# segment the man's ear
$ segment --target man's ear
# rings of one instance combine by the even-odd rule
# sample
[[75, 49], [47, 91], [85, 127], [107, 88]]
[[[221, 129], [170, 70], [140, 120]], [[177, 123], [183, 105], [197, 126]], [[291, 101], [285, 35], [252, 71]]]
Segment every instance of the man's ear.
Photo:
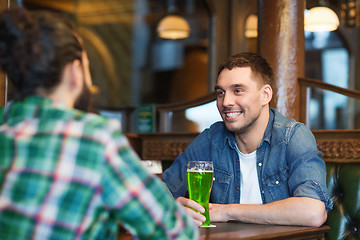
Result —
[[262, 105], [266, 105], [271, 101], [273, 93], [272, 89], [270, 85], [267, 84], [263, 86], [262, 89], [261, 103]]
[[73, 61], [70, 66], [70, 70], [69, 77], [70, 75], [69, 84], [70, 90], [79, 93], [81, 92], [83, 87], [84, 81], [83, 71], [81, 61], [77, 59]]

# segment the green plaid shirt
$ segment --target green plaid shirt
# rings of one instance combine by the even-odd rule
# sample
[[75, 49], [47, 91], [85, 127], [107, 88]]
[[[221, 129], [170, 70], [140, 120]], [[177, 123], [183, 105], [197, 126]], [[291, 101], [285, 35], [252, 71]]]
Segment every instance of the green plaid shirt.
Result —
[[69, 109], [62, 105], [40, 97], [29, 97], [23, 101], [16, 102], [0, 111], [0, 239], [116, 239], [117, 223], [121, 222], [136, 238], [145, 239], [197, 239], [198, 231], [191, 218], [186, 216], [181, 206], [177, 204], [158, 178], [150, 174], [141, 164], [137, 156], [129, 146], [128, 141], [121, 131], [119, 122], [96, 115]]

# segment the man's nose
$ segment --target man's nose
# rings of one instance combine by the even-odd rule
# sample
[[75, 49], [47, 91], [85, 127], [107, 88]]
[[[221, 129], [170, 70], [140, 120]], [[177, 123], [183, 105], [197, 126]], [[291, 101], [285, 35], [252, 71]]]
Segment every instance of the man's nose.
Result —
[[234, 104], [234, 100], [233, 96], [229, 93], [225, 93], [224, 95], [223, 102], [223, 106], [227, 107], [228, 106], [233, 106]]

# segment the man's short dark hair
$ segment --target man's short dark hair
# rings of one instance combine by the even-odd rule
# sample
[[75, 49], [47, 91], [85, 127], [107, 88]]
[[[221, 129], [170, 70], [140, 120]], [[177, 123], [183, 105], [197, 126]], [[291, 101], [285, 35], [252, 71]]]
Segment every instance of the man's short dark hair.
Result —
[[18, 93], [20, 98], [35, 94], [37, 88], [42, 88], [50, 93], [60, 82], [64, 67], [76, 59], [81, 61], [82, 47], [78, 39], [75, 34], [74, 29], [70, 23], [58, 14], [47, 11], [29, 11], [22, 7], [8, 9], [0, 13], [0, 68], [5, 71], [9, 79], [15, 87]]
[[260, 75], [264, 83], [270, 85], [271, 87], [273, 86], [274, 78], [273, 70], [265, 59], [254, 53], [244, 52], [229, 57], [224, 60], [220, 65], [218, 71], [218, 77], [222, 70], [227, 69], [232, 70], [233, 68], [242, 67], [250, 67], [252, 71], [255, 76]]

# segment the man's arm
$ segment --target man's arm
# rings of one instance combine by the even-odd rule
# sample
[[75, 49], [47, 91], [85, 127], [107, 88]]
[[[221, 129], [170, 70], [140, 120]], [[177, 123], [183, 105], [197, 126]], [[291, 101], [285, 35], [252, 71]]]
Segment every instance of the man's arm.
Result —
[[197, 239], [198, 235], [198, 231], [191, 217], [186, 215], [181, 206], [176, 202], [160, 180], [155, 176], [151, 175], [142, 165], [138, 157], [135, 153], [129, 146], [127, 141], [123, 135], [119, 135], [117, 141], [118, 145], [112, 144], [107, 144], [107, 153], [106, 157], [107, 161], [103, 168], [102, 183], [102, 198], [106, 206], [123, 225], [140, 239], [144, 238], [149, 239], [175, 239], [180, 238], [193, 239]]
[[235, 220], [250, 223], [268, 224], [291, 225], [313, 226], [318, 227], [325, 223], [327, 216], [325, 205], [322, 201], [316, 199], [305, 197], [292, 197], [286, 199], [262, 205], [240, 204], [210, 204], [210, 217], [212, 222], [226, 222], [230, 220]]

